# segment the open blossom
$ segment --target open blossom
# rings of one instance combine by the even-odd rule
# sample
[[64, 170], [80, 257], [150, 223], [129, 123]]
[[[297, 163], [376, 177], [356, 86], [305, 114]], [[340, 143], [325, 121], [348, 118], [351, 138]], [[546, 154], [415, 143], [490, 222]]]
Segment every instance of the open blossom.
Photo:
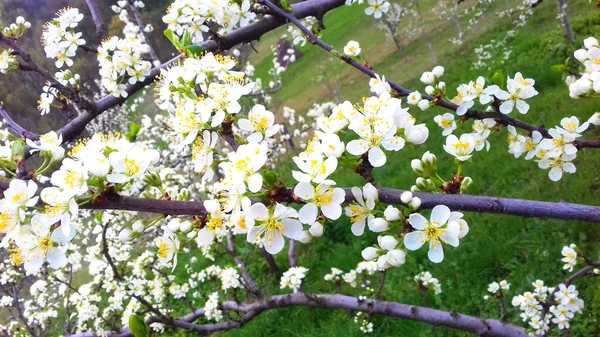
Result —
[[535, 81], [532, 79], [524, 79], [520, 73], [516, 73], [514, 78], [507, 81], [507, 91], [505, 91], [500, 89], [493, 93], [497, 98], [504, 101], [499, 108], [500, 112], [504, 114], [509, 114], [516, 105], [517, 110], [522, 114], [526, 114], [529, 109], [529, 104], [524, 101], [528, 99], [538, 94], [538, 93], [534, 88]]
[[361, 49], [358, 42], [352, 40], [347, 43], [347, 44], [344, 48], [344, 54], [349, 57], [354, 57], [359, 55], [361, 51]]
[[372, 184], [367, 183], [362, 190], [357, 187], [353, 187], [351, 190], [356, 202], [351, 204], [345, 208], [345, 214], [351, 218], [352, 227], [351, 228], [353, 234], [359, 236], [364, 233], [365, 225], [368, 225], [369, 229], [374, 232], [381, 232], [388, 229], [388, 222], [382, 218], [377, 218], [371, 213], [375, 207], [375, 202], [378, 198], [378, 191]]
[[157, 162], [159, 156], [157, 150], [151, 150], [145, 151], [137, 146], [135, 146], [126, 151], [119, 151], [110, 153], [109, 160], [113, 169], [112, 173], [107, 175], [108, 182], [119, 183], [125, 183], [133, 179], [141, 177], [148, 169], [149, 167]]
[[212, 166], [214, 161], [214, 149], [217, 143], [218, 137], [217, 133], [208, 130], [204, 130], [201, 137], [197, 137], [192, 146], [192, 155], [191, 159], [194, 166], [194, 171], [203, 174], [202, 179], [205, 180], [211, 180], [214, 176], [214, 170]]
[[576, 167], [571, 161], [575, 159], [576, 155], [570, 155], [566, 153], [554, 158], [552, 157], [547, 157], [542, 159], [538, 161], [538, 166], [543, 169], [551, 168], [548, 175], [552, 181], [557, 181], [561, 179], [564, 171], [571, 174], [576, 172]]
[[273, 210], [269, 210], [263, 203], [258, 203], [251, 206], [246, 215], [246, 221], [252, 221], [254, 225], [247, 234], [247, 241], [251, 243], [258, 243], [262, 244], [266, 251], [272, 254], [277, 254], [283, 249], [285, 242], [283, 236], [293, 239], [297, 239], [302, 231], [302, 224], [297, 220], [298, 216], [298, 212], [293, 209], [277, 203]]
[[446, 139], [446, 143], [443, 147], [446, 152], [454, 156], [457, 160], [461, 161], [465, 161], [471, 158], [472, 153], [476, 146], [474, 137], [470, 134], [464, 134], [460, 136], [460, 139], [454, 135], [450, 134]]
[[[419, 213], [412, 213], [407, 221], [417, 230], [404, 235], [404, 241], [405, 247], [410, 250], [417, 250], [424, 244], [429, 242], [429, 249], [428, 256], [431, 261], [435, 263], [439, 263], [443, 260], [444, 256], [442, 245], [447, 244], [457, 247], [459, 244], [459, 239], [465, 236], [468, 231], [468, 227], [465, 227], [466, 223], [461, 219], [463, 214], [456, 212], [451, 212], [447, 206], [443, 205], [438, 205], [433, 208], [429, 221]], [[460, 227], [463, 222], [463, 228]], [[456, 221], [458, 219], [463, 221]]]
[[75, 234], [75, 229], [71, 225], [66, 228], [61, 226], [51, 231], [50, 225], [43, 222], [41, 218], [42, 214], [36, 214], [31, 221], [31, 226], [28, 225], [21, 227], [19, 235], [15, 237], [15, 241], [18, 247], [23, 250], [24, 258], [24, 267], [28, 275], [35, 274], [39, 271], [46, 260], [52, 268], [57, 269], [64, 267], [67, 262], [65, 253], [62, 245], [71, 241]]
[[560, 260], [564, 263], [563, 269], [567, 270], [571, 273], [573, 271], [574, 267], [577, 263], [577, 257], [578, 255], [574, 248], [576, 247], [573, 243], [572, 245], [563, 247], [561, 253], [564, 257]]
[[386, 92], [390, 93], [391, 91], [391, 87], [390, 85], [385, 78], [385, 76], [381, 76], [381, 77], [377, 74], [375, 74], [375, 77], [370, 79], [369, 82], [370, 90], [377, 95], [381, 95], [381, 93]]
[[308, 202], [299, 210], [299, 220], [304, 223], [313, 223], [316, 219], [320, 209], [324, 216], [332, 220], [336, 220], [341, 216], [342, 210], [341, 203], [343, 203], [345, 199], [345, 193], [343, 189], [339, 188], [333, 188], [325, 184], [320, 184], [314, 188], [312, 184], [305, 182], [299, 182], [294, 189], [294, 194], [306, 202]]
[[228, 157], [229, 161], [221, 165], [227, 173], [232, 182], [240, 192], [245, 192], [246, 189], [253, 193], [257, 192], [262, 188], [263, 180], [262, 176], [259, 171], [265, 164], [267, 160], [267, 147], [265, 143], [250, 143], [239, 146], [236, 152], [229, 153]]
[[306, 151], [297, 156], [292, 159], [301, 171], [292, 170], [292, 174], [295, 179], [300, 182], [313, 182], [320, 184], [335, 185], [334, 181], [327, 178], [336, 170], [338, 162], [336, 157], [331, 157], [325, 158], [323, 154], [317, 152], [308, 154], [307, 155]]
[[390, 6], [389, 2], [388, 2], [384, 0], [369, 0], [367, 1], [369, 5], [365, 10], [366, 15], [372, 15], [376, 18], [380, 18], [382, 15], [388, 11]]
[[40, 151], [42, 155], [50, 154], [53, 161], [57, 161], [63, 158], [65, 150], [61, 147], [62, 139], [62, 135], [58, 135], [55, 131], [52, 131], [40, 136], [39, 144], [29, 139], [26, 139], [26, 144], [32, 148], [30, 152], [33, 153]]
[[10, 180], [9, 187], [4, 192], [4, 198], [0, 202], [3, 208], [14, 207], [15, 209], [35, 206], [38, 200], [38, 196], [35, 196], [37, 190], [37, 186], [35, 182], [31, 180], [27, 181], [16, 179]]
[[239, 128], [245, 131], [252, 132], [246, 139], [250, 142], [258, 142], [271, 137], [279, 131], [279, 125], [274, 125], [274, 117], [273, 113], [265, 109], [263, 105], [258, 104], [253, 106], [248, 115], [248, 119], [243, 118], [238, 121]]
[[434, 120], [443, 130], [442, 135], [447, 136], [453, 132], [457, 127], [456, 121], [454, 119], [454, 115], [450, 113], [444, 113], [446, 114], [436, 116], [435, 115]]
[[154, 244], [158, 249], [157, 254], [159, 261], [163, 264], [167, 263], [173, 260], [173, 270], [177, 264], [177, 256], [176, 254], [179, 248], [179, 240], [174, 236], [166, 234], [155, 239]]

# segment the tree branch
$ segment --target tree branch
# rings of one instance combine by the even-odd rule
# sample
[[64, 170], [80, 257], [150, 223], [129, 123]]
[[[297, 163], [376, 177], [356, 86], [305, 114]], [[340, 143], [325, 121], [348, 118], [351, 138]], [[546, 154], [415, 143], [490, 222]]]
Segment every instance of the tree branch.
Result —
[[9, 129], [18, 135], [24, 138], [29, 139], [34, 141], [39, 140], [40, 135], [36, 133], [28, 131], [12, 119], [6, 110], [0, 105], [0, 115], [4, 120]]
[[[240, 320], [235, 320], [221, 323], [200, 325], [191, 323], [199, 317], [198, 313], [193, 313], [191, 318], [185, 316], [174, 321], [175, 326], [191, 331], [207, 333], [232, 329], [241, 327], [255, 317], [268, 310], [281, 308], [294, 307], [323, 308], [367, 312], [371, 315], [377, 315], [386, 316], [421, 322], [437, 326], [443, 326], [453, 329], [468, 332], [482, 336], [495, 337], [524, 337], [528, 336], [523, 328], [493, 319], [484, 319], [458, 313], [392, 302], [378, 301], [360, 301], [355, 297], [341, 295], [307, 294], [299, 292], [293, 294], [273, 296], [247, 304], [240, 304], [230, 301], [222, 303], [222, 309], [246, 313]], [[129, 329], [123, 329], [121, 334], [116, 336], [122, 337], [131, 336]], [[71, 335], [70, 337], [90, 337], [95, 335], [88, 333]]]
[[87, 5], [92, 16], [92, 18], [96, 27], [96, 33], [99, 40], [101, 40], [105, 38], [107, 34], [107, 27], [102, 17], [99, 9], [97, 4], [95, 0], [86, 0]]

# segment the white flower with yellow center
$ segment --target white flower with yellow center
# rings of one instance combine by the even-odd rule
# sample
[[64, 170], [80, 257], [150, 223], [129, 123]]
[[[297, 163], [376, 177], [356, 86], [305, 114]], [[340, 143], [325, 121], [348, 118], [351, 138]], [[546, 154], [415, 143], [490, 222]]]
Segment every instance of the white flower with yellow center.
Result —
[[375, 113], [370, 113], [367, 105], [365, 103], [365, 111], [360, 113], [357, 117], [350, 122], [349, 128], [357, 133], [361, 139], [353, 140], [347, 144], [346, 149], [350, 154], [360, 156], [368, 152], [368, 159], [370, 164], [374, 167], [381, 167], [386, 163], [387, 159], [385, 154], [380, 147], [390, 151], [398, 151], [404, 147], [406, 141], [402, 138], [395, 135], [397, 130], [393, 118], [393, 114], [391, 111], [382, 109]]
[[53, 185], [63, 189], [64, 193], [74, 196], [79, 196], [88, 192], [88, 184], [87, 186], [88, 173], [86, 169], [82, 166], [81, 162], [68, 158], [66, 158], [62, 163], [60, 170], [54, 172], [51, 177], [51, 182]]
[[459, 138], [454, 135], [449, 135], [446, 139], [446, 144], [442, 146], [446, 152], [454, 156], [457, 160], [461, 161], [465, 161], [471, 158], [473, 150], [475, 149], [475, 141], [474, 137], [470, 134], [464, 134]]
[[355, 57], [359, 55], [361, 51], [360, 44], [356, 41], [350, 40], [344, 48], [344, 54], [349, 57]]
[[271, 137], [277, 133], [280, 129], [279, 125], [274, 125], [274, 117], [273, 113], [265, 109], [263, 105], [258, 104], [253, 106], [248, 115], [248, 118], [243, 118], [238, 121], [238, 126], [243, 130], [252, 133], [246, 138], [250, 142], [258, 142]]
[[571, 133], [561, 128], [550, 128], [548, 132], [552, 138], [548, 138], [541, 140], [540, 145], [541, 148], [549, 152], [549, 156], [559, 157], [562, 154], [570, 155], [574, 155], [577, 153], [577, 149], [573, 143], [575, 140], [575, 136]]
[[213, 132], [204, 129], [202, 137], [197, 137], [192, 146], [192, 155], [191, 160], [194, 165], [194, 171], [203, 174], [202, 179], [205, 180], [212, 180], [214, 174], [214, 170], [212, 166], [214, 161], [214, 154], [213, 149], [215, 148], [218, 138], [217, 132]]
[[107, 180], [112, 183], [117, 183], [121, 184], [140, 177], [146, 172], [150, 165], [155, 163], [158, 157], [157, 151], [153, 150], [144, 151], [144, 150], [136, 146], [127, 151], [119, 151], [110, 153], [109, 160], [113, 169], [111, 174], [107, 174]]
[[564, 257], [560, 260], [564, 263], [563, 269], [567, 270], [571, 273], [573, 271], [574, 267], [577, 263], [577, 259], [578, 255], [574, 248], [575, 248], [575, 245], [572, 245], [568, 246], [564, 246], [562, 249], [561, 253]]
[[443, 136], [447, 136], [453, 132], [457, 127], [456, 121], [454, 119], [454, 115], [450, 113], [446, 113], [442, 115], [438, 115], [434, 117], [434, 121], [443, 129], [442, 134]]
[[535, 82], [531, 79], [523, 79], [520, 73], [517, 73], [513, 79], [508, 78], [507, 85], [507, 91], [499, 89], [493, 93], [499, 99], [505, 101], [499, 106], [499, 111], [504, 114], [509, 114], [516, 105], [517, 110], [522, 114], [526, 114], [529, 109], [529, 104], [524, 101], [537, 95], [538, 93], [533, 86]]
[[253, 225], [253, 220], [247, 222], [247, 213], [251, 206], [251, 200], [247, 197], [243, 197], [241, 200], [241, 207], [232, 211], [230, 218], [229, 216], [228, 224], [234, 234], [246, 234], [250, 229]]
[[292, 239], [297, 240], [302, 232], [303, 226], [297, 219], [298, 213], [293, 209], [277, 203], [274, 210], [269, 211], [263, 203], [258, 203], [251, 206], [247, 213], [246, 217], [247, 221], [251, 218], [254, 225], [247, 234], [247, 241], [255, 244], [259, 243], [271, 254], [276, 254], [282, 250], [285, 244], [284, 236]]
[[243, 193], [246, 189], [253, 193], [258, 192], [262, 187], [263, 180], [262, 175], [258, 172], [265, 164], [267, 160], [267, 145], [264, 143], [250, 143], [239, 146], [236, 152], [229, 153], [228, 157], [229, 161], [221, 164], [225, 171], [228, 178], [232, 180], [238, 190]]
[[551, 168], [548, 175], [552, 181], [557, 181], [561, 179], [564, 171], [571, 174], [576, 172], [576, 167], [571, 161], [575, 159], [576, 155], [563, 154], [555, 158], [551, 157], [547, 157], [538, 161], [538, 166], [543, 169]]
[[37, 190], [37, 186], [35, 182], [31, 180], [25, 182], [24, 180], [14, 179], [9, 184], [9, 188], [4, 191], [4, 198], [2, 201], [3, 208], [10, 207], [19, 208], [28, 207], [32, 207], [36, 205], [38, 198], [35, 194]]
[[62, 225], [51, 232], [51, 227], [42, 221], [42, 214], [36, 214], [31, 221], [31, 226], [27, 225], [22, 227], [19, 233], [14, 239], [17, 246], [23, 250], [24, 262], [24, 267], [27, 275], [37, 274], [46, 260], [52, 268], [57, 269], [64, 267], [67, 261], [64, 249], [60, 246], [71, 241], [75, 234], [75, 229], [71, 226], [65, 229]]
[[299, 182], [294, 189], [294, 194], [307, 203], [299, 210], [299, 220], [303, 223], [310, 224], [314, 223], [319, 213], [319, 207], [324, 216], [332, 220], [336, 220], [341, 216], [342, 210], [341, 203], [343, 203], [345, 199], [345, 193], [343, 189], [339, 188], [333, 188], [329, 185], [324, 184], [320, 184], [315, 188], [311, 183], [305, 182]]
[[226, 231], [226, 226], [228, 215], [224, 213], [218, 200], [212, 199], [204, 202], [204, 205], [209, 216], [205, 225], [197, 234], [196, 241], [200, 247], [209, 247], [214, 242], [215, 238], [219, 238], [225, 235]]
[[381, 232], [387, 230], [389, 226], [387, 221], [382, 218], [376, 218], [372, 213], [373, 210], [376, 204], [375, 202], [378, 198], [378, 191], [371, 183], [367, 183], [362, 190], [357, 187], [352, 187], [351, 191], [356, 201], [345, 208], [345, 213], [350, 219], [352, 224], [351, 229], [352, 233], [356, 236], [360, 236], [364, 233], [365, 225], [367, 225], [372, 232]]
[[164, 235], [155, 239], [154, 244], [158, 248], [157, 255], [161, 264], [166, 264], [171, 261], [173, 261], [173, 269], [175, 269], [177, 262], [177, 252], [179, 248], [180, 243], [178, 239], [171, 233], [165, 233]]
[[40, 151], [42, 155], [47, 154], [51, 154], [53, 161], [57, 161], [63, 158], [65, 150], [60, 146], [62, 142], [62, 135], [57, 135], [55, 131], [51, 131], [41, 136], [40, 135], [39, 144], [29, 139], [26, 139], [26, 144], [33, 149], [29, 152], [34, 153]]
[[417, 250], [422, 247], [425, 243], [429, 242], [429, 247], [428, 256], [431, 261], [435, 263], [443, 261], [444, 255], [442, 244], [448, 244], [455, 247], [459, 246], [459, 235], [461, 232], [459, 221], [450, 221], [452, 213], [448, 207], [444, 205], [438, 205], [433, 208], [429, 221], [425, 217], [418, 213], [411, 214], [408, 221], [416, 231], [409, 233], [404, 236], [404, 244], [406, 248], [412, 251]]
[[385, 13], [389, 10], [390, 4], [389, 2], [382, 0], [368, 0], [368, 2], [369, 6], [365, 9], [365, 13], [368, 15], [372, 15], [376, 18], [378, 19], [379, 18]]
[[292, 174], [295, 179], [300, 182], [314, 182], [320, 184], [336, 185], [334, 181], [327, 178], [336, 170], [338, 162], [336, 157], [325, 158], [323, 154], [319, 152], [315, 152], [308, 154], [305, 152], [293, 158], [296, 165], [301, 171], [292, 170]]
[[580, 125], [580, 123], [577, 117], [573, 116], [571, 117], [566, 117], [561, 120], [561, 125], [564, 130], [569, 133], [575, 138], [577, 138], [581, 137], [581, 133], [585, 131], [589, 126], [589, 122], [584, 122], [584, 123]]

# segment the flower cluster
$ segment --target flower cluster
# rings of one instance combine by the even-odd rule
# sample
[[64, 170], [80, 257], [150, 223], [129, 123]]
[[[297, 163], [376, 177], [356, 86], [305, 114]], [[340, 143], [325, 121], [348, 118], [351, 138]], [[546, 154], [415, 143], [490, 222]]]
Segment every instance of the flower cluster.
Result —
[[[510, 289], [510, 284], [505, 280], [503, 280], [499, 282], [493, 282], [489, 284], [487, 290], [493, 297], [501, 299], [504, 296], [504, 292]], [[490, 296], [489, 295], [485, 295], [483, 300], [488, 300]]]
[[379, 270], [385, 270], [392, 267], [397, 267], [405, 263], [406, 256], [405, 252], [397, 248], [399, 242], [393, 236], [387, 235], [385, 236], [378, 236], [377, 240], [379, 248], [373, 247], [367, 247], [361, 253], [363, 258], [368, 261], [376, 260]]
[[25, 18], [19, 15], [15, 20], [15, 22], [3, 28], [2, 27], [2, 22], [0, 22], [0, 28], [2, 28], [2, 33], [5, 36], [14, 40], [18, 40], [31, 26], [31, 23], [25, 20]]
[[97, 58], [99, 63], [101, 80], [102, 87], [115, 97], [127, 97], [126, 83], [133, 84], [144, 81], [149, 74], [152, 67], [151, 63], [143, 59], [141, 56], [149, 51], [149, 46], [136, 36], [130, 36], [122, 39], [114, 36], [102, 42], [98, 49], [98, 54]]
[[82, 33], [74, 30], [83, 18], [83, 14], [76, 8], [64, 8], [56, 13], [56, 18], [44, 25], [44, 29], [42, 33], [42, 42], [47, 58], [56, 59], [55, 64], [56, 68], [62, 68], [65, 64], [70, 68], [73, 64], [72, 58], [76, 55], [77, 50], [80, 46], [85, 44], [85, 40], [81, 38]]
[[[512, 298], [512, 305], [520, 309], [523, 322], [527, 322], [532, 330], [530, 333], [531, 336], [543, 335], [547, 333], [553, 324], [562, 330], [569, 328], [571, 319], [573, 318], [575, 313], [580, 313], [584, 306], [583, 300], [579, 298], [579, 294], [574, 285], [559, 284], [556, 289], [545, 286], [543, 281], [539, 280], [532, 283], [534, 287], [533, 292], [527, 292]], [[550, 294], [554, 294], [556, 300], [556, 304], [552, 304], [547, 312], [543, 309], [544, 305], [548, 305]]]
[[183, 36], [186, 31], [190, 31], [193, 43], [200, 42], [204, 40], [203, 34], [209, 31], [209, 26], [213, 25], [217, 25], [219, 29], [219, 33], [223, 34], [236, 28], [246, 26], [254, 20], [257, 15], [250, 11], [251, 1], [247, 0], [241, 1], [225, 1], [217, 2], [205, 0], [175, 0], [171, 4], [162, 20], [168, 25], [168, 29], [173, 30], [178, 36]]
[[574, 54], [575, 59], [580, 62], [583, 67], [580, 78], [576, 79], [569, 77], [569, 88], [570, 96], [575, 99], [592, 96], [597, 96], [600, 92], [600, 45], [597, 39], [593, 37], [588, 37], [583, 42], [584, 44], [584, 48], [576, 50]]
[[418, 283], [419, 287], [423, 288], [425, 291], [431, 288], [435, 292], [433, 293], [437, 295], [441, 293], [442, 293], [441, 285], [440, 281], [436, 278], [434, 278], [430, 272], [426, 271], [425, 271], [418, 274], [414, 277], [415, 281]]
[[306, 276], [308, 269], [303, 267], [293, 267], [283, 273], [280, 282], [280, 288], [282, 289], [287, 288], [291, 289], [295, 294], [300, 289], [303, 280]]

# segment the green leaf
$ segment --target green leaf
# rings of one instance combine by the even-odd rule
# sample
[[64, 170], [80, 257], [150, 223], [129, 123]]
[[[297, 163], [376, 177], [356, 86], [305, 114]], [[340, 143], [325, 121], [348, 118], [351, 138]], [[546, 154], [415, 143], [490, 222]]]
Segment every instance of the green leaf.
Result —
[[183, 48], [184, 52], [187, 56], [201, 56], [204, 50], [204, 49], [202, 46], [198, 45], [189, 45]]
[[141, 125], [134, 122], [133, 121], [130, 125], [130, 130], [129, 132], [125, 134], [127, 140], [131, 141], [129, 142], [134, 142], [136, 139], [142, 126]]
[[500, 69], [499, 69], [492, 75], [491, 82], [491, 83], [497, 85], [501, 88], [505, 88], [506, 86], [506, 78], [503, 71]]
[[141, 317], [135, 314], [131, 314], [129, 318], [129, 323], [128, 321], [129, 328], [135, 337], [149, 337], [150, 335], [150, 328], [149, 328]]
[[567, 70], [567, 66], [564, 64], [558, 64], [551, 66], [551, 70], [554, 72], [558, 73], [562, 73], [566, 71]]
[[181, 49], [181, 44], [178, 38], [174, 32], [172, 30], [168, 29], [164, 31], [164, 34], [175, 47], [179, 50]]
[[11, 149], [12, 159], [16, 161], [23, 160], [25, 155], [25, 151], [26, 147], [24, 142], [21, 140], [17, 140], [12, 143]]
[[267, 188], [272, 187], [276, 184], [277, 180], [278, 180], [277, 175], [274, 171], [270, 170], [264, 170], [262, 173], [263, 179], [263, 183]]
[[184, 33], [184, 34], [181, 41], [181, 47], [185, 49], [187, 46], [191, 45], [191, 34], [187, 29]]
[[288, 0], [280, 0], [281, 6], [285, 11], [290, 12], [292, 11], [292, 9], [290, 5], [289, 4]]

